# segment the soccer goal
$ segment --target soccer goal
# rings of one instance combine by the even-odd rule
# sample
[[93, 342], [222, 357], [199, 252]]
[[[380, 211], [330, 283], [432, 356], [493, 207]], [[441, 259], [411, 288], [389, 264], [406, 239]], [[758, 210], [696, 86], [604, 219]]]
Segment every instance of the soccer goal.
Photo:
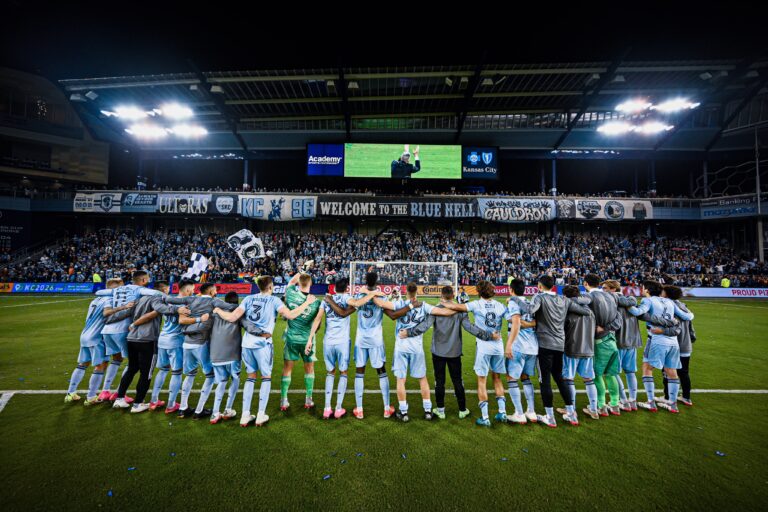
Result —
[[419, 287], [418, 295], [439, 296], [441, 287], [448, 285], [452, 285], [456, 294], [458, 289], [458, 267], [456, 262], [424, 262], [402, 261], [351, 261], [349, 277], [353, 293], [357, 293], [360, 289], [365, 287], [365, 277], [368, 272], [376, 272], [378, 276], [378, 285], [384, 293], [390, 294], [398, 288], [401, 293], [405, 293], [405, 286], [413, 280]]

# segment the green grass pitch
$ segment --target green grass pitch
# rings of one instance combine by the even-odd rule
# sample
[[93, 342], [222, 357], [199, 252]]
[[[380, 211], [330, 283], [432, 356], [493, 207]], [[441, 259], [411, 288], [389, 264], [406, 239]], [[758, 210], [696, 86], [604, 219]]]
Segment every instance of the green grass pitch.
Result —
[[[272, 419], [266, 427], [241, 429], [236, 422], [214, 425], [152, 413], [132, 415], [103, 406], [87, 409], [78, 404], [63, 404], [63, 394], [15, 394], [0, 415], [0, 502], [3, 510], [180, 509], [224, 508], [278, 510], [425, 510], [494, 509], [758, 510], [768, 497], [768, 462], [763, 423], [768, 411], [768, 394], [693, 393], [694, 408], [685, 408], [680, 415], [639, 412], [593, 422], [582, 417], [582, 427], [562, 425], [553, 430], [534, 425], [476, 428], [477, 395], [467, 395], [472, 417], [459, 421], [454, 397], [447, 394], [447, 421], [423, 422], [419, 395], [409, 394], [412, 422], [403, 424], [381, 418], [381, 395], [365, 394], [366, 419], [320, 420], [323, 396], [315, 393], [316, 412], [301, 410], [301, 394], [291, 394], [293, 409], [287, 413], [278, 412], [278, 394], [271, 395], [268, 411]], [[88, 299], [69, 297], [4, 297], [0, 298], [0, 390], [48, 390], [65, 389], [75, 362]], [[690, 300], [698, 336], [691, 365], [694, 389], [766, 389], [768, 302]], [[467, 390], [476, 387], [472, 368], [474, 341], [465, 335], [464, 375]], [[388, 361], [392, 359], [394, 323], [384, 318]], [[273, 381], [277, 390], [281, 368], [281, 343], [276, 344]], [[368, 368], [365, 388], [379, 391], [374, 372]], [[302, 368], [295, 368], [292, 389], [302, 389]], [[324, 364], [318, 362], [316, 389], [324, 387]], [[351, 384], [345, 402], [349, 412], [354, 406]], [[578, 407], [584, 407], [586, 395], [578, 394]], [[281, 319], [277, 325], [276, 339], [286, 324]], [[409, 381], [409, 389], [417, 389], [416, 381]]]
[[[356, 178], [391, 178], [391, 162], [398, 159], [402, 154], [404, 145], [382, 144], [361, 144], [347, 143], [345, 147], [345, 176]], [[413, 175], [413, 179], [460, 179], [462, 162], [461, 146], [420, 145], [421, 170]], [[410, 144], [411, 152], [419, 144]], [[413, 156], [410, 163], [414, 163]]]

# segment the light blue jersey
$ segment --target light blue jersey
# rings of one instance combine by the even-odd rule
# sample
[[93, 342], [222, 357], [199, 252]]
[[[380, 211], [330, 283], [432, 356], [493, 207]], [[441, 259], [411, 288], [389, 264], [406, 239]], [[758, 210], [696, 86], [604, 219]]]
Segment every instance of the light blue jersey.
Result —
[[[481, 299], [466, 303], [467, 310], [474, 314], [474, 322], [476, 326], [488, 332], [501, 332], [503, 321], [506, 311], [505, 306], [493, 299]], [[478, 353], [498, 355], [503, 355], [504, 351], [502, 339], [486, 341], [476, 338]]]
[[111, 297], [97, 297], [91, 301], [86, 318], [85, 326], [81, 333], [80, 342], [81, 347], [92, 347], [103, 342], [101, 331], [104, 327], [106, 318], [103, 314], [104, 308], [111, 303]]
[[[671, 300], [666, 298], [655, 296], [643, 298], [639, 306], [629, 308], [629, 312], [633, 315], [638, 316], [648, 313], [653, 316], [658, 316], [670, 320], [677, 317], [683, 320], [692, 320], [694, 316], [692, 313], [683, 311]], [[662, 334], [652, 334], [650, 329], [657, 327], [648, 322], [646, 326], [648, 330], [648, 339], [653, 340], [654, 344], [673, 346], [678, 346], [678, 341], [676, 336], [666, 336]]]
[[[251, 322], [258, 328], [266, 332], [273, 333], [277, 314], [282, 307], [286, 307], [280, 299], [273, 295], [260, 294], [248, 295], [237, 307], [244, 310], [244, 317]], [[242, 348], [255, 349], [260, 342], [272, 343], [272, 338], [266, 339], [262, 337], [257, 337], [246, 332], [243, 337], [242, 344]]]
[[[100, 290], [96, 292], [96, 296], [108, 296], [112, 298], [111, 308], [115, 308], [123, 306], [128, 303], [137, 301], [141, 296], [161, 294], [161, 292], [137, 285], [130, 284], [111, 289]], [[112, 334], [127, 333], [132, 320], [130, 317], [120, 321], [104, 325], [102, 334]]]
[[[403, 316], [396, 320], [396, 328], [395, 332], [396, 340], [396, 349], [401, 352], [408, 353], [414, 353], [423, 352], [423, 335], [420, 335], [402, 339], [398, 335], [400, 330], [413, 328], [424, 320], [425, 320], [427, 315], [431, 313], [433, 306], [423, 301], [420, 306], [411, 310]], [[411, 301], [402, 299], [393, 302], [396, 311], [409, 305]]]
[[[358, 331], [372, 331], [381, 330], [383, 315], [383, 309], [376, 305], [372, 299], [358, 309]], [[367, 293], [362, 293], [362, 292], [355, 295], [355, 299], [361, 299], [366, 297]]]
[[[514, 341], [514, 350], [522, 354], [531, 355], [538, 355], [538, 342], [534, 328], [525, 328], [521, 327], [518, 333], [517, 337]], [[523, 314], [518, 304], [512, 299], [507, 306], [505, 317], [508, 321], [508, 333], [509, 335], [510, 326], [509, 322], [513, 316], [520, 315], [522, 320], [529, 322], [533, 321], [533, 316], [527, 313]]]
[[175, 314], [173, 315], [164, 315], [164, 321], [158, 340], [158, 348], [170, 350], [182, 347], [184, 338], [182, 327], [179, 323], [179, 316]]
[[[327, 303], [323, 302], [322, 306], [326, 315], [326, 325], [324, 339], [324, 345], [336, 345], [349, 344], [350, 339], [350, 317], [348, 316], [343, 318], [337, 315]], [[340, 307], [345, 310], [348, 306], [349, 294], [336, 294], [332, 296], [332, 300]]]

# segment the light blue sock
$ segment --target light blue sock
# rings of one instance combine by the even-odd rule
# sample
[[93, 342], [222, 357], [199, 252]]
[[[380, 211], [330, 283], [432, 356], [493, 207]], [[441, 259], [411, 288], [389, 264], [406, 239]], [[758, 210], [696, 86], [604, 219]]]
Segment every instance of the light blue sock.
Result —
[[103, 391], [111, 391], [111, 386], [122, 362], [123, 361], [116, 361], [112, 360], [108, 366], [106, 371], [104, 380]]
[[437, 410], [439, 412], [442, 414], [446, 413], [445, 412], [445, 407], [438, 407]]
[[404, 413], [404, 414], [408, 412], [408, 402], [406, 401], [399, 401], [399, 408], [400, 412]]
[[672, 404], [676, 407], [679, 390], [680, 384], [680, 379], [668, 379], [668, 387], [669, 399]]
[[554, 418], [554, 411], [552, 407], [545, 407], [545, 411], [546, 415], [550, 418]]
[[243, 394], [243, 414], [250, 413], [251, 408], [251, 404], [254, 391], [255, 382], [255, 378], [248, 377], [244, 385]]
[[171, 377], [169, 385], [169, 398], [167, 406], [169, 408], [175, 406], [177, 396], [181, 388], [182, 382], [182, 370], [172, 370]]
[[527, 412], [535, 412], [535, 397], [534, 388], [532, 383], [529, 378], [522, 381], [523, 385], [523, 389], [526, 400], [527, 406]]
[[636, 374], [635, 372], [631, 372], [626, 374], [627, 384], [628, 389], [629, 387], [629, 399], [633, 401], [637, 400], [638, 383]]
[[67, 393], [74, 393], [82, 380], [85, 374], [86, 370], [86, 366], [81, 365], [77, 365], [73, 371], [71, 376]]
[[482, 418], [484, 419], [488, 419], [488, 402], [486, 401], [481, 401], [480, 403], [479, 401], [479, 406], [481, 413]]
[[624, 385], [623, 380], [621, 377], [621, 374], [617, 374], [615, 377], [617, 381], [619, 389], [620, 400], [623, 402], [627, 402], [628, 400], [628, 395]]
[[364, 374], [356, 373], [355, 379], [355, 383], [354, 388], [355, 392], [356, 406], [358, 409], [362, 409], [363, 405], [364, 381]]
[[598, 398], [598, 393], [597, 388], [593, 380], [585, 380], [586, 393], [588, 397], [589, 403], [589, 409], [594, 411], [597, 410]]
[[231, 377], [231, 381], [228, 392], [228, 398], [226, 404], [225, 409], [232, 409], [233, 407], [237, 392], [239, 388], [240, 374], [238, 373], [233, 373]]
[[522, 403], [521, 396], [521, 392], [517, 381], [510, 380], [508, 383], [508, 389], [510, 396], [512, 402], [515, 410], [515, 414], [519, 415], [523, 413]]
[[432, 408], [432, 404], [431, 399], [423, 399], [422, 402], [425, 412], [431, 412]]
[[645, 391], [647, 395], [647, 400], [652, 403], [654, 402], [655, 388], [654, 380], [652, 376], [643, 376], [642, 380], [644, 385]]
[[88, 392], [87, 399], [91, 399], [95, 398], [98, 394], [98, 390], [101, 384], [104, 375], [104, 371], [94, 371], [91, 376], [89, 383], [89, 387]]
[[390, 407], [390, 386], [387, 374], [386, 372], [379, 374], [379, 382], [382, 395], [383, 403], [385, 409]]
[[206, 378], [203, 385], [197, 407], [195, 412], [199, 413], [202, 412], [208, 399], [214, 384], [214, 374], [212, 373], [209, 375], [205, 375]]
[[184, 377], [181, 392], [181, 399], [180, 408], [185, 411], [189, 406], [188, 404], [189, 398], [194, 382], [196, 374], [196, 370], [195, 372], [191, 373]]
[[332, 398], [334, 385], [335, 375], [336, 374], [328, 373], [326, 377], [325, 386], [325, 409], [330, 409], [332, 405]]
[[500, 414], [506, 414], [506, 400], [504, 396], [497, 396], [496, 398], [498, 410]]
[[337, 391], [336, 410], [342, 409], [343, 400], [345, 395], [348, 381], [348, 378], [346, 374], [341, 374], [339, 380]]
[[158, 371], [154, 378], [153, 387], [151, 398], [150, 402], [157, 402], [159, 399], [160, 393], [170, 368], [164, 368], [160, 367]]
[[259, 406], [258, 413], [264, 414], [266, 410], [271, 389], [271, 378], [262, 378], [259, 393]]
[[226, 390], [227, 385], [227, 381], [220, 381], [217, 385], [215, 392], [214, 399], [213, 409], [212, 411], [213, 415], [220, 413], [221, 404]]

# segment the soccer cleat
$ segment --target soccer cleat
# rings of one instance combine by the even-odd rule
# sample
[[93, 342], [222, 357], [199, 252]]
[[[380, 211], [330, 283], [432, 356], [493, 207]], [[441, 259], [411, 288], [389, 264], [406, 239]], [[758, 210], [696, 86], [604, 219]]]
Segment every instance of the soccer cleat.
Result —
[[486, 427], [490, 427], [491, 423], [489, 419], [487, 418], [479, 418], [475, 421], [476, 425]]
[[556, 407], [555, 412], [562, 415], [568, 414], [568, 410], [565, 408], [557, 408]]
[[195, 412], [193, 408], [189, 407], [185, 409], [179, 409], [177, 413], [178, 417], [183, 419], [191, 417], [194, 413]]
[[594, 420], [599, 420], [600, 416], [597, 410], [593, 410], [588, 408], [584, 408], [583, 411], [587, 415]]
[[424, 418], [424, 419], [428, 421], [432, 421], [434, 417], [431, 411], [425, 411]]
[[670, 402], [667, 397], [661, 396], [657, 397], [655, 397], [654, 400], [657, 404], [657, 405], [663, 403], [668, 403]]
[[124, 409], [130, 407], [130, 404], [123, 398], [119, 398], [114, 401], [114, 402], [112, 406], [113, 408], [120, 409]]
[[346, 410], [342, 408], [338, 408], [340, 409], [336, 409], [334, 413], [334, 418], [339, 419], [346, 415]]
[[285, 400], [281, 400], [280, 405], [280, 409], [281, 411], [285, 411], [289, 409], [290, 405], [289, 401], [286, 398]]
[[667, 409], [668, 412], [675, 414], [679, 414], [680, 411], [679, 410], [676, 404], [670, 404], [668, 408]]
[[245, 412], [244, 412], [241, 418], [240, 425], [242, 427], [246, 427], [252, 422], [256, 419], [256, 416], [249, 414], [251, 413], [247, 411]]
[[393, 406], [389, 406], [384, 408], [384, 418], [390, 418], [395, 412], [395, 407]]
[[625, 412], [632, 412], [631, 402], [629, 401], [621, 401], [618, 407], [619, 407], [620, 411]]
[[526, 411], [525, 415], [528, 421], [532, 423], [537, 423], [538, 419], [538, 415], [533, 411]]
[[150, 410], [154, 411], [165, 405], [166, 405], [165, 401], [159, 400], [158, 401], [150, 403]]
[[209, 409], [205, 409], [205, 407], [202, 411], [198, 412], [194, 412], [193, 416], [192, 416], [194, 420], [196, 420], [211, 416], [213, 410]]
[[130, 413], [140, 413], [149, 410], [150, 404], [146, 403], [134, 403], [130, 411]]
[[606, 405], [598, 409], [598, 414], [602, 417], [607, 417], [610, 415], [609, 411], [609, 407]]
[[108, 390], [104, 390], [98, 395], [98, 399], [102, 402], [107, 400], [111, 400], [111, 397], [112, 393]]
[[635, 412], [639, 409], [638, 408], [637, 400], [630, 400], [629, 404], [632, 411]]
[[92, 398], [87, 398], [83, 403], [84, 406], [88, 407], [93, 405], [97, 405], [103, 402], [97, 396]]
[[307, 396], [305, 399], [304, 409], [311, 409], [315, 407], [312, 397]]
[[234, 409], [225, 409], [223, 414], [222, 416], [223, 420], [228, 420], [236, 417], [238, 412]]
[[353, 409], [353, 415], [358, 419], [362, 419], [364, 418], [363, 409], [361, 408], [357, 408]]
[[651, 401], [649, 402], [641, 402], [637, 403], [638, 407], [649, 411], [650, 412], [657, 412], [658, 410], [655, 402]]
[[516, 414], [508, 415], [507, 417], [508, 421], [514, 424], [525, 424], [527, 423], [527, 419], [525, 415], [524, 414], [520, 414], [514, 413]]
[[126, 395], [124, 398], [125, 400], [128, 404], [132, 404], [134, 402], [134, 398], [132, 398]]
[[262, 426], [268, 422], [269, 420], [269, 416], [262, 412], [258, 412], [255, 422], [255, 425], [258, 427]]
[[211, 416], [209, 423], [213, 425], [219, 423], [223, 421], [223, 415], [220, 413], [216, 413]]
[[328, 407], [329, 408], [325, 408], [323, 412], [322, 418], [327, 420], [328, 419], [332, 417], [333, 412], [332, 408]]
[[502, 423], [506, 423], [507, 421], [507, 415], [504, 413], [499, 412], [499, 413], [496, 414], [494, 418], [494, 421]]
[[403, 412], [399, 410], [398, 409], [395, 413], [395, 417], [399, 420], [404, 423], [409, 421], [409, 417], [407, 411]]
[[460, 419], [466, 418], [466, 417], [470, 415], [470, 411], [467, 409], [459, 411], [458, 415]]
[[108, 399], [113, 402], [118, 398], [117, 392], [113, 392], [115, 393], [111, 393]]
[[441, 412], [437, 409], [433, 409], [433, 414], [438, 418], [443, 420], [446, 419], [446, 416], [444, 412]]
[[180, 405], [176, 402], [174, 405], [165, 409], [165, 415], [177, 413], [180, 409]]
[[611, 415], [616, 416], [620, 416], [621, 414], [621, 410], [622, 410], [620, 405], [616, 405], [618, 406], [610, 406], [608, 407], [608, 411]]
[[556, 421], [554, 417], [550, 417], [546, 415], [537, 415], [537, 421], [542, 424], [548, 427], [552, 428], [556, 428], [557, 426]]
[[574, 412], [572, 413], [567, 413], [562, 416], [563, 420], [569, 423], [574, 426], [578, 426], [579, 425], [579, 421], [576, 413]]
[[75, 402], [80, 400], [82, 398], [76, 393], [69, 393], [65, 395], [64, 402], [67, 403]]
[[688, 398], [680, 397], [678, 397], [678, 402], [679, 402], [687, 406], [691, 407], [693, 406], [693, 402]]

